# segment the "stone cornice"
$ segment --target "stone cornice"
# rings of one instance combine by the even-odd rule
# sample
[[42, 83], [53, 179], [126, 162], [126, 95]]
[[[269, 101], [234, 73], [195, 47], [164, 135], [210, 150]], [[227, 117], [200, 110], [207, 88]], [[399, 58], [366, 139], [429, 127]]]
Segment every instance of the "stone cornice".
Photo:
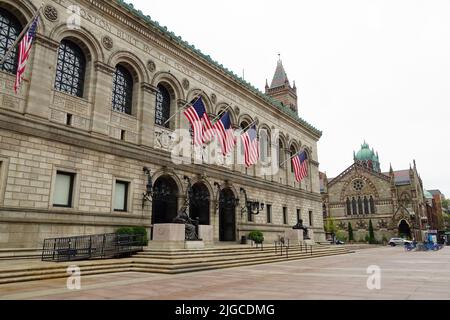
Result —
[[[150, 163], [170, 167], [174, 166], [170, 159], [170, 153], [148, 147], [134, 145], [106, 137], [93, 136], [88, 133], [53, 123], [49, 123], [44, 120], [29, 116], [25, 118], [12, 112], [2, 110], [0, 113], [0, 128], [20, 133], [84, 148], [88, 148], [100, 152], [108, 153], [127, 158], [138, 160], [144, 163]], [[321, 195], [281, 184], [250, 176], [218, 166], [202, 165], [179, 165], [175, 170], [188, 172], [194, 175], [204, 174], [214, 180], [222, 181], [229, 180], [238, 185], [250, 186], [272, 192], [274, 191], [274, 184], [281, 193], [313, 201], [321, 202]]]
[[37, 33], [35, 38], [35, 42], [47, 48], [51, 49], [55, 51], [59, 48], [59, 43], [49, 38], [44, 35]]
[[142, 82], [141, 85], [141, 89], [147, 92], [152, 94], [156, 94], [158, 92], [158, 88], [148, 83], [144, 82]]
[[97, 61], [94, 63], [95, 71], [99, 71], [104, 73], [108, 75], [113, 75], [115, 72], [115, 68], [112, 67], [100, 61]]
[[[300, 129], [302, 133], [317, 141], [321, 138], [323, 133], [302, 119], [289, 115], [279, 108], [283, 108], [279, 103], [270, 97], [265, 95], [256, 88], [248, 88], [252, 85], [237, 80], [238, 76], [233, 74], [222, 66], [211, 62], [209, 56], [203, 57], [201, 52], [182, 40], [174, 34], [168, 31], [141, 13], [142, 18], [130, 11], [125, 9], [126, 3], [121, 1], [82, 0], [88, 3], [88, 5], [101, 11], [103, 15], [106, 13], [116, 21], [120, 22], [141, 35], [150, 40], [166, 51], [175, 56], [181, 59], [188, 65], [193, 65], [196, 69], [200, 69], [216, 82], [226, 87], [231, 84], [228, 82], [223, 82], [224, 77], [239, 87], [237, 91], [243, 96], [264, 107], [267, 112], [278, 118], [282, 117], [295, 128]], [[196, 62], [195, 66], [192, 61]], [[122, 3], [121, 6], [118, 2]]]

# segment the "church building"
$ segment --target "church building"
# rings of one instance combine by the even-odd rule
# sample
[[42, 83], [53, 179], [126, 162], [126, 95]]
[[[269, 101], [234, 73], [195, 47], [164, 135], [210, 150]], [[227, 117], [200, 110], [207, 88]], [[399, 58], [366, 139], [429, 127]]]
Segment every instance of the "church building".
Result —
[[389, 172], [382, 172], [378, 153], [365, 142], [358, 152], [353, 155], [354, 163], [335, 178], [328, 178], [326, 174], [321, 172], [320, 177], [324, 220], [332, 218], [340, 231], [348, 236], [349, 223], [353, 231], [355, 241], [364, 241], [369, 232], [369, 225], [371, 220], [377, 242], [381, 242], [392, 237], [402, 237], [422, 239], [427, 229], [428, 220], [427, 213], [427, 207], [422, 180], [418, 172], [416, 162], [408, 169], [395, 171], [391, 166]]

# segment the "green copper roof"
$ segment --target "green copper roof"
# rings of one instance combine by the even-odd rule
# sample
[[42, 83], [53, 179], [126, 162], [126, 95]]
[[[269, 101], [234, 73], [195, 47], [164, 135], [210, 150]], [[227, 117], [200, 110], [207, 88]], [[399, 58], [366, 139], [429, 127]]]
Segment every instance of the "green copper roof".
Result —
[[208, 55], [206, 55], [192, 45], [185, 41], [179, 36], [168, 30], [167, 26], [162, 26], [156, 21], [152, 20], [150, 16], [146, 15], [140, 10], [135, 9], [133, 5], [121, 0], [115, 0], [118, 4], [138, 18], [142, 19], [148, 26], [154, 28], [167, 38], [172, 41], [191, 51], [199, 57], [218, 68], [223, 72], [229, 75], [236, 81], [261, 98], [287, 115], [295, 119], [299, 123], [307, 128], [320, 137], [322, 136], [322, 132], [298, 116], [299, 115], [288, 107], [282, 105], [280, 102], [265, 94], [251, 84], [240, 77], [213, 59]]
[[433, 199], [433, 196], [428, 190], [424, 190], [424, 195], [426, 199]]
[[370, 149], [369, 145], [365, 142], [364, 143], [361, 147], [361, 149], [356, 155], [356, 159], [354, 160], [362, 161], [366, 161], [370, 160], [373, 161], [377, 161], [375, 153]]

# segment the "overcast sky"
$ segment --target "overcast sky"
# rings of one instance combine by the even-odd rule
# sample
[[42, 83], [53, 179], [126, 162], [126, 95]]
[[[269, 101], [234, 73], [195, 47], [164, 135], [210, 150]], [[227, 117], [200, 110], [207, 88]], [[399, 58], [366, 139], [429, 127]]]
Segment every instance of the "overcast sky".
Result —
[[172, 0], [156, 1], [132, 0], [136, 7], [217, 61], [240, 75], [245, 68], [245, 79], [263, 91], [266, 77], [271, 82], [274, 73], [279, 51], [290, 81], [295, 80], [298, 88], [300, 116], [324, 132], [319, 144], [320, 169], [330, 177], [336, 176], [353, 163], [353, 150], [358, 151], [364, 139], [379, 152], [382, 170], [388, 172], [390, 162], [395, 170], [408, 169], [414, 158], [426, 189], [439, 189], [450, 197], [450, 167], [449, 162], [450, 124], [450, 1], [391, 0], [387, 1], [367, 0], [276, 0], [227, 0], [220, 1], [192, 0], [188, 1]]

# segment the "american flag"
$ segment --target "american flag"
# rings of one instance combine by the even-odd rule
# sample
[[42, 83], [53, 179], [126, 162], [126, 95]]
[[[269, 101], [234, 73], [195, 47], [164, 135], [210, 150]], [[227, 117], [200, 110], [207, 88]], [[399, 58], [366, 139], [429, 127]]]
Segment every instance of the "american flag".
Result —
[[306, 152], [302, 150], [302, 152], [296, 155], [292, 160], [292, 162], [297, 182], [301, 182], [304, 178], [308, 176], [308, 156]]
[[29, 57], [33, 42], [35, 38], [39, 21], [39, 16], [36, 17], [31, 24], [29, 29], [24, 36], [19, 44], [18, 69], [17, 67], [16, 78], [14, 88], [15, 93], [17, 94], [19, 89], [22, 82], [26, 67]]
[[223, 155], [225, 156], [231, 152], [236, 143], [236, 141], [231, 123], [229, 112], [225, 112], [221, 118], [214, 124], [214, 128], [219, 139], [221, 146]]
[[185, 110], [184, 114], [187, 118], [191, 125], [193, 129], [193, 134], [194, 144], [198, 146], [202, 145], [202, 144], [211, 140], [213, 136], [213, 127], [207, 113], [203, 102], [202, 97], [199, 97], [189, 108]]
[[244, 148], [244, 155], [245, 163], [246, 167], [250, 167], [258, 162], [260, 153], [259, 144], [259, 140], [258, 142], [257, 135], [256, 126], [254, 125], [241, 136], [242, 141]]

